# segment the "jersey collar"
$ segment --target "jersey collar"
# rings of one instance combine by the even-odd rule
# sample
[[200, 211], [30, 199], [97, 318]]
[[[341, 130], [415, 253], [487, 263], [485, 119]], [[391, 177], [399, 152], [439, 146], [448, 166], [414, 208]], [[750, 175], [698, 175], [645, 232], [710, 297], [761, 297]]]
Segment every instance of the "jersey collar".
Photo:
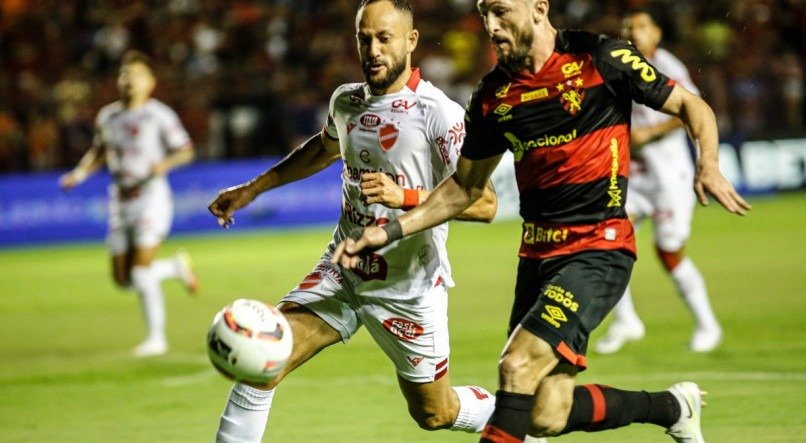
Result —
[[411, 75], [405, 86], [411, 90], [412, 92], [416, 92], [416, 90], [420, 82], [421, 78], [420, 73], [420, 69], [417, 67], [413, 67], [411, 70]]

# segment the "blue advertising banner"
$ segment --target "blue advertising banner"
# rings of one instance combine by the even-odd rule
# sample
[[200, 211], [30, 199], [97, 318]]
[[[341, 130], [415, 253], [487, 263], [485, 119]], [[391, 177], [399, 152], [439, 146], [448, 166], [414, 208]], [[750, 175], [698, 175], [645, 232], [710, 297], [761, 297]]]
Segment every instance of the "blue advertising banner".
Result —
[[[62, 192], [58, 185], [59, 173], [0, 175], [0, 246], [81, 240], [101, 240], [105, 237], [107, 222], [107, 198], [110, 179], [108, 173], [99, 173], [69, 192]], [[258, 227], [285, 227], [309, 224], [335, 224], [339, 216], [341, 203], [341, 161], [313, 176], [261, 195], [250, 205], [236, 214], [236, 225], [239, 229]], [[249, 180], [265, 170], [278, 159], [253, 159], [244, 161], [212, 162], [197, 163], [172, 172], [169, 177], [174, 194], [175, 210], [172, 233], [181, 233], [220, 229], [214, 217], [208, 212], [207, 207], [221, 189]]]
[[[79, 240], [102, 240], [106, 233], [108, 173], [98, 174], [68, 193], [61, 192], [58, 185], [59, 172], [58, 173], [0, 175], [0, 247], [14, 245], [61, 242]], [[341, 199], [341, 161], [311, 177], [265, 193], [250, 205], [236, 214], [236, 229], [286, 227], [318, 224], [335, 225], [340, 213]], [[748, 141], [722, 144], [720, 148], [720, 166], [724, 174], [740, 192], [754, 194], [806, 188], [806, 139]], [[173, 233], [186, 233], [221, 229], [206, 208], [221, 189], [247, 181], [265, 170], [279, 159], [272, 158], [221, 162], [200, 162], [174, 171], [169, 177], [174, 194], [175, 210]], [[512, 155], [508, 151], [493, 175], [493, 181], [500, 201], [496, 220], [517, 219], [519, 202]]]

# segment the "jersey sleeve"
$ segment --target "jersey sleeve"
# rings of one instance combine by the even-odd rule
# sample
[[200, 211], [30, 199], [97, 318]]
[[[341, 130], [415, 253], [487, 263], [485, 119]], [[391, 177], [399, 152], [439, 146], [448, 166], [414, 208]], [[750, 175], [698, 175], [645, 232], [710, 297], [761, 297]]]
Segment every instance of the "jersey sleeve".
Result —
[[332, 140], [338, 140], [339, 138], [335, 120], [335, 106], [336, 100], [339, 96], [342, 88], [337, 88], [332, 95], [329, 102], [328, 112], [323, 130], [326, 136]]
[[661, 108], [673, 90], [675, 82], [655, 68], [633, 45], [621, 40], [607, 38], [600, 43], [598, 58], [599, 68], [609, 88], [618, 96], [626, 94], [634, 101], [648, 106], [656, 110]]
[[427, 126], [428, 138], [435, 155], [432, 155], [432, 167], [439, 181], [453, 173], [465, 139], [465, 124], [463, 120], [464, 114], [462, 107], [443, 96], [443, 100], [437, 101], [435, 106], [430, 109]]
[[167, 148], [172, 151], [178, 150], [184, 148], [192, 143], [188, 133], [182, 124], [177, 114], [171, 109], [165, 106], [163, 114], [162, 137]]
[[462, 155], [467, 158], [473, 160], [479, 160], [502, 154], [506, 151], [507, 144], [502, 142], [495, 137], [496, 129], [489, 124], [489, 121], [483, 113], [483, 100], [481, 85], [472, 95], [466, 108], [464, 120], [465, 124], [466, 136], [464, 145], [462, 149]]

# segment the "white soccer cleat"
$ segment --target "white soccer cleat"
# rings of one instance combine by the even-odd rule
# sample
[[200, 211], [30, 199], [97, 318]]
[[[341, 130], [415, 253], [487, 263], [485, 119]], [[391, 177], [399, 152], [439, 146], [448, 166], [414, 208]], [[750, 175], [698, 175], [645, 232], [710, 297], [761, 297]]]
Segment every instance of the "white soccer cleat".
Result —
[[700, 390], [699, 386], [692, 382], [681, 382], [672, 386], [669, 390], [679, 402], [681, 411], [680, 419], [673, 425], [667, 429], [666, 433], [672, 437], [677, 443], [705, 443], [701, 428], [701, 410], [704, 405], [703, 396], [708, 393]]
[[703, 353], [711, 352], [721, 344], [722, 338], [722, 329], [718, 327], [704, 328], [697, 328], [689, 344], [689, 347], [692, 352]]
[[176, 255], [175, 258], [181, 281], [190, 295], [195, 295], [199, 289], [199, 284], [198, 279], [193, 269], [193, 263], [190, 254], [184, 250], [179, 250]]
[[641, 322], [635, 323], [629, 323], [613, 322], [610, 326], [606, 335], [601, 338], [595, 343], [594, 350], [600, 354], [611, 354], [620, 350], [626, 343], [643, 339], [645, 335], [645, 330], [644, 326]]
[[137, 346], [133, 351], [133, 355], [139, 358], [157, 356], [165, 354], [168, 350], [168, 346], [166, 340], [151, 339], [147, 339]]
[[524, 443], [548, 443], [548, 439], [544, 437], [535, 437], [528, 435], [527, 435], [524, 441]]

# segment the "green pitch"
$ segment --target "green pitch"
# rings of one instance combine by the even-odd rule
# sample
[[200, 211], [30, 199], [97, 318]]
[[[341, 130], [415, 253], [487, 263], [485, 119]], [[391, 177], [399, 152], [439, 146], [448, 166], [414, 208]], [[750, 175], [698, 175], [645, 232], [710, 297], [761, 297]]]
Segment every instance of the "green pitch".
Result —
[[[214, 313], [227, 302], [241, 296], [275, 302], [309, 272], [329, 237], [331, 229], [239, 233], [236, 229], [211, 236], [174, 238], [164, 247], [166, 255], [181, 246], [193, 253], [203, 290], [197, 298], [187, 297], [178, 283], [165, 285], [171, 353], [162, 357], [138, 360], [128, 354], [144, 334], [136, 295], [113, 288], [105, 249], [101, 243], [0, 251], [0, 442], [211, 442], [230, 386], [208, 363], [204, 345], [205, 331]], [[646, 228], [639, 234], [640, 256], [632, 283], [637, 306], [647, 325], [647, 338], [612, 356], [589, 355], [590, 369], [581, 375], [582, 382], [604, 383], [629, 389], [663, 389], [680, 380], [695, 380], [710, 393], [704, 416], [704, 435], [712, 442], [792, 442], [806, 439], [806, 276], [806, 193], [752, 200], [755, 208], [747, 218], [731, 216], [715, 206], [698, 210], [689, 253], [705, 274], [715, 308], [725, 328], [725, 344], [711, 355], [695, 355], [685, 351], [693, 323], [655, 260]], [[390, 364], [363, 331], [348, 344], [329, 348], [287, 379], [277, 392], [265, 441], [296, 442], [475, 442], [475, 436], [444, 431], [429, 433], [419, 430], [408, 416]], [[478, 384], [495, 390], [497, 355], [502, 347], [513, 286], [519, 230], [518, 222], [489, 225], [452, 224], [449, 248], [458, 286], [451, 291], [452, 376], [455, 384]], [[558, 441], [649, 442], [672, 441], [657, 427], [642, 425], [615, 431], [561, 437]]]

